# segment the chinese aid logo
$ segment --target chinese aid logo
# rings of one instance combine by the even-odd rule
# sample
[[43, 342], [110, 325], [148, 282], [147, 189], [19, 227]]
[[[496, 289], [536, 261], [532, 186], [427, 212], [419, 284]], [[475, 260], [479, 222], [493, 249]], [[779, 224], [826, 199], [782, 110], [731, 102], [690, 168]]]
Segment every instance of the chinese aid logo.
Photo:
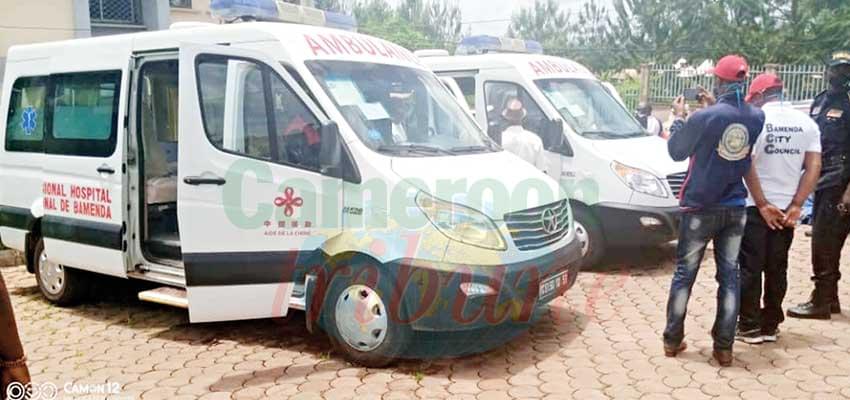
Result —
[[275, 206], [280, 207], [284, 207], [284, 214], [286, 217], [290, 217], [294, 214], [295, 208], [303, 206], [303, 199], [300, 197], [295, 197], [295, 192], [293, 188], [287, 187], [284, 191], [284, 197], [275, 197], [274, 202]]
[[32, 107], [27, 107], [23, 112], [21, 116], [21, 127], [26, 135], [29, 136], [34, 132], [37, 126], [37, 114], [36, 110]]

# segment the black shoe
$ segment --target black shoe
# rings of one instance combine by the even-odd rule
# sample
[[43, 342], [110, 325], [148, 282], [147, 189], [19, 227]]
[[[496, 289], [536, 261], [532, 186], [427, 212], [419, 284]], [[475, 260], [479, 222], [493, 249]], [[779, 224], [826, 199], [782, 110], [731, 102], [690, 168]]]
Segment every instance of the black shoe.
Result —
[[833, 300], [833, 301], [830, 306], [830, 312], [833, 314], [841, 314], [841, 308], [840, 303], [838, 299]]
[[831, 319], [831, 306], [827, 305], [817, 304], [811, 301], [810, 301], [791, 308], [786, 312], [789, 317], [804, 319], [818, 319], [827, 320]]
[[761, 329], [753, 329], [744, 331], [738, 330], [736, 333], [735, 339], [742, 342], [749, 344], [760, 344], [764, 342], [762, 335]]
[[768, 330], [762, 330], [761, 333], [761, 337], [763, 342], [766, 343], [772, 343], [777, 342], [780, 331], [778, 328], [774, 328], [776, 329]]
[[666, 357], [676, 357], [679, 353], [684, 352], [687, 348], [687, 344], [684, 342], [682, 342], [677, 345], [675, 345], [664, 343], [664, 351]]
[[713, 350], [713, 356], [715, 360], [717, 360], [718, 364], [722, 367], [731, 367], [733, 360], [733, 354], [732, 350]]

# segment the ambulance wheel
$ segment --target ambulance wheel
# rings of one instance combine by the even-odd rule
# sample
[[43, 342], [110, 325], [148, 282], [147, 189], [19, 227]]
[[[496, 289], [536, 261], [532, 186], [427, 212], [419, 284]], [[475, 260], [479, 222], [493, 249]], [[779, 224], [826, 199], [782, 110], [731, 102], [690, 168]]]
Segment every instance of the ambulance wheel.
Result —
[[586, 209], [580, 206], [573, 208], [576, 238], [581, 244], [581, 258], [579, 262], [579, 267], [584, 268], [592, 266], [599, 262], [604, 253], [605, 243], [600, 224], [594, 216]]
[[401, 355], [407, 346], [411, 336], [410, 326], [395, 321], [389, 314], [389, 301], [392, 291], [389, 279], [383, 274], [379, 275], [378, 283], [370, 282], [376, 280], [366, 278], [371, 274], [361, 273], [367, 266], [352, 266], [351, 273], [333, 277], [324, 300], [323, 312], [325, 322], [324, 327], [334, 348], [342, 354], [344, 358], [353, 363], [367, 367], [378, 368], [388, 365]]
[[43, 296], [56, 305], [64, 307], [78, 304], [83, 298], [87, 292], [88, 288], [88, 284], [85, 274], [81, 271], [66, 267], [60, 264], [50, 261], [48, 254], [45, 252], [43, 240], [39, 239], [35, 247], [34, 255], [35, 271], [38, 286]]

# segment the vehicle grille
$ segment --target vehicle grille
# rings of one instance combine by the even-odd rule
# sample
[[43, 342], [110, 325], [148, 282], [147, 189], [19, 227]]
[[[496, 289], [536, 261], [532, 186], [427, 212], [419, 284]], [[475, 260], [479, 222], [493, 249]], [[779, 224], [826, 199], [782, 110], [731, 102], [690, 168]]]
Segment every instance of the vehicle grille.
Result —
[[[557, 202], [526, 210], [505, 214], [505, 221], [515, 244], [519, 250], [532, 250], [541, 248], [556, 242], [566, 236], [570, 228], [568, 200]], [[544, 214], [551, 218], [548, 227], [544, 225]]]
[[685, 181], [687, 176], [687, 172], [680, 172], [682, 173], [672, 174], [667, 176], [667, 180], [675, 198], [679, 198], [680, 193]]

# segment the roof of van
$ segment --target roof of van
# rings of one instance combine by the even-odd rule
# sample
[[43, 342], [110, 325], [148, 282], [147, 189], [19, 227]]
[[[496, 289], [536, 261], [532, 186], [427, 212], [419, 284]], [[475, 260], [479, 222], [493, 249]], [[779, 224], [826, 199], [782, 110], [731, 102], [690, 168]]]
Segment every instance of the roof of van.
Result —
[[178, 48], [181, 43], [202, 44], [224, 44], [251, 47], [252, 42], [279, 41], [284, 53], [292, 60], [325, 59], [359, 61], [401, 65], [424, 68], [418, 59], [412, 53], [398, 45], [378, 38], [352, 32], [329, 28], [297, 24], [270, 22], [246, 22], [241, 23], [218, 25], [211, 24], [165, 30], [114, 35], [12, 46], [7, 53], [7, 62], [47, 58], [51, 58], [51, 63], [90, 65], [111, 59], [127, 66], [127, 58], [133, 53]]
[[523, 75], [535, 79], [560, 78], [596, 79], [591, 71], [577, 62], [564, 58], [535, 54], [499, 53], [488, 53], [477, 55], [471, 55], [427, 57], [420, 57], [421, 61], [436, 72], [438, 72], [515, 68]]

